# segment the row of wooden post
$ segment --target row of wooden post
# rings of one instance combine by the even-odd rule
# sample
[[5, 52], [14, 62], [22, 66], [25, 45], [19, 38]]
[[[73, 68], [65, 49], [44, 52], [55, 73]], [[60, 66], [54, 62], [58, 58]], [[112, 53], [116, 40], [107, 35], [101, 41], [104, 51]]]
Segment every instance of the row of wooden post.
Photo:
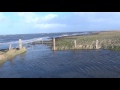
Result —
[[[53, 50], [56, 50], [55, 45], [55, 38], [53, 38]], [[96, 49], [99, 49], [98, 43], [100, 42], [97, 40], [96, 41]], [[74, 48], [76, 48], [76, 40], [74, 40]]]
[[[21, 49], [22, 49], [22, 40], [20, 38], [18, 42], [19, 44], [18, 48]], [[10, 43], [9, 48], [9, 50], [12, 49], [12, 45]]]
[[[22, 49], [22, 41], [23, 40], [19, 39], [19, 49]], [[56, 47], [55, 42], [55, 38], [53, 38], [53, 50], [56, 50], [55, 45]], [[96, 40], [96, 49], [99, 49], [98, 44], [98, 40]], [[76, 48], [76, 40], [74, 40], [74, 48]], [[12, 48], [12, 45], [10, 43], [9, 50]]]

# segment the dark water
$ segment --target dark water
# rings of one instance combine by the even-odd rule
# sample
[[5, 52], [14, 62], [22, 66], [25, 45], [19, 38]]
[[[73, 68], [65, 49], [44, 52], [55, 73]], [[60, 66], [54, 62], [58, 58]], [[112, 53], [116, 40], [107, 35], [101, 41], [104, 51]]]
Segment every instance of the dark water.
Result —
[[28, 48], [27, 52], [16, 57], [1, 64], [0, 67], [0, 78], [120, 78], [120, 52], [111, 51], [107, 50], [75, 50], [57, 51], [51, 51], [49, 47], [48, 46], [40, 45], [36, 45], [32, 48], [34, 49]]

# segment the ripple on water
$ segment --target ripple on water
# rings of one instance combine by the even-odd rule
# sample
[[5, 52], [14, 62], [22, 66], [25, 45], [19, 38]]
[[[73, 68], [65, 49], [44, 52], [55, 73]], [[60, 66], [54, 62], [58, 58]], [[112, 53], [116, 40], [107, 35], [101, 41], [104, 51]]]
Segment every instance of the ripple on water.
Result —
[[58, 77], [63, 78], [72, 78], [76, 77], [81, 78], [101, 78], [120, 77], [120, 52], [115, 52], [107, 50], [97, 50], [99, 51], [93, 50], [79, 50], [75, 51], [71, 50], [61, 51], [52, 52], [52, 51], [48, 49], [44, 50], [43, 48], [43, 51], [29, 51], [19, 57], [19, 56], [13, 59], [11, 63], [6, 61], [2, 67], [0, 67], [0, 77], [15, 77], [34, 78], [54, 78]]

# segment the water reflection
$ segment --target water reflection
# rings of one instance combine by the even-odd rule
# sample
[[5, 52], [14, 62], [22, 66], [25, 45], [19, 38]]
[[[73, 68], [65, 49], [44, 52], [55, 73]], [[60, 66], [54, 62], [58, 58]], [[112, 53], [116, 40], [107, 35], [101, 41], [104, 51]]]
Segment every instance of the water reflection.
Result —
[[5, 62], [5, 61], [0, 60], [0, 67], [2, 67]]
[[52, 51], [53, 53], [53, 57], [57, 57], [56, 56], [57, 51]]
[[19, 55], [19, 56], [22, 63], [24, 62], [26, 54], [26, 52], [23, 53]]
[[11, 65], [14, 65], [14, 59], [17, 57], [14, 57], [7, 60], [8, 61], [9, 61]]

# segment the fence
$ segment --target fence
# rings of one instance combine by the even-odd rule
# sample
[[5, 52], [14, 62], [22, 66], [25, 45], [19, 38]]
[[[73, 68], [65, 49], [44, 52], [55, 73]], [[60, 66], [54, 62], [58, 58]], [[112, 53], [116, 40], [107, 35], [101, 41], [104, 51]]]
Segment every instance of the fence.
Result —
[[[41, 50], [42, 52], [42, 49], [51, 49], [54, 51], [57, 50], [63, 50], [78, 49], [99, 49], [101, 48], [108, 49], [106, 48], [110, 49], [115, 47], [116, 49], [116, 46], [115, 45], [119, 44], [119, 42], [116, 44], [115, 41], [116, 43], [115, 39], [114, 42], [112, 40], [102, 39], [94, 39], [86, 38], [88, 39], [84, 38], [78, 38], [80, 39], [76, 38], [54, 38], [50, 41], [36, 41], [36, 42], [34, 41], [24, 42], [24, 44], [23, 44], [21, 39], [19, 39], [17, 48], [21, 49], [23, 46], [27, 48], [36, 51], [34, 50], [39, 51]], [[10, 45], [9, 43], [9, 51], [12, 47], [13, 48], [11, 43]], [[34, 48], [34, 44], [39, 44], [38, 46]], [[50, 44], [50, 45], [46, 45], [46, 44]], [[27, 44], [28, 42], [29, 44], [29, 45]], [[49, 46], [49, 48], [47, 47]]]
[[78, 49], [98, 49], [102, 48], [103, 49], [118, 50], [119, 49], [120, 51], [120, 39], [119, 37], [114, 35], [114, 37], [107, 35], [109, 36], [103, 35], [105, 36], [95, 35], [90, 35], [86, 36], [81, 36], [67, 37], [57, 38], [54, 40], [53, 38], [53, 50], [63, 50]]
[[10, 42], [0, 43], [0, 50], [6, 49], [10, 49], [9, 50], [13, 48], [18, 48], [22, 49], [20, 48], [25, 47], [32, 50], [35, 49], [34, 46], [35, 45], [39, 44], [37, 47], [39, 48], [40, 46], [42, 50], [43, 49], [49, 45], [50, 47], [52, 43], [52, 41], [43, 41], [42, 39], [40, 40], [30, 40], [32, 41], [28, 40], [23, 40], [23, 42], [20, 38], [18, 41]]
[[[19, 38], [18, 45], [14, 47], [13, 48], [12, 43], [9, 43], [9, 49], [7, 50], [16, 49], [22, 49], [23, 47], [22, 40], [20, 39]], [[8, 43], [4, 44], [6, 43], [2, 44], [0, 44], [1, 45], [6, 45], [7, 44], [8, 46]]]
[[99, 40], [91, 41], [87, 42], [89, 41], [85, 41], [83, 42], [79, 40], [67, 38], [56, 39], [56, 41], [54, 37], [53, 39], [53, 50], [60, 50], [73, 49], [100, 49], [102, 47], [99, 41]]

